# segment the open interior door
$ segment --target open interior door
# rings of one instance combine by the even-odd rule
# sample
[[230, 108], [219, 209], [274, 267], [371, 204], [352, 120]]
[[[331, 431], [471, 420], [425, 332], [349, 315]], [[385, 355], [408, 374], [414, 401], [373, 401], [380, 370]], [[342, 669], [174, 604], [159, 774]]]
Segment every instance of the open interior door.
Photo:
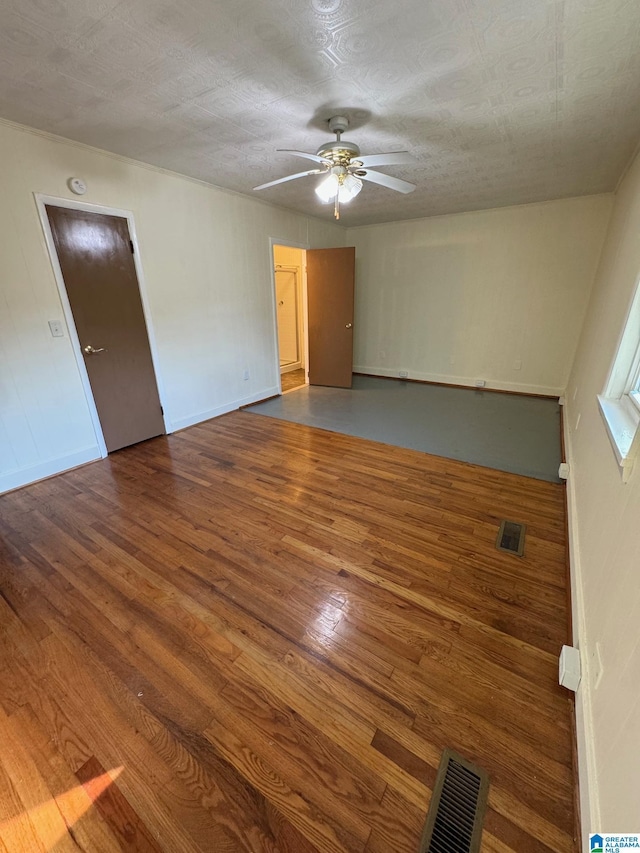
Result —
[[355, 259], [355, 247], [306, 250], [307, 276], [309, 370], [309, 384], [349, 388], [352, 384]]

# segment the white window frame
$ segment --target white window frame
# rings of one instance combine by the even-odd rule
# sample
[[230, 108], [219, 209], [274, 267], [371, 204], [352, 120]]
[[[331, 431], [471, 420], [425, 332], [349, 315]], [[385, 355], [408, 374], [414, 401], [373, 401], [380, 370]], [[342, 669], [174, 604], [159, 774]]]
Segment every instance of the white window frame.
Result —
[[640, 447], [640, 282], [637, 282], [613, 363], [603, 392], [598, 398], [599, 407], [622, 475], [623, 482], [627, 482]]
[[640, 413], [640, 341], [639, 341], [625, 390], [625, 393], [629, 395], [630, 400]]

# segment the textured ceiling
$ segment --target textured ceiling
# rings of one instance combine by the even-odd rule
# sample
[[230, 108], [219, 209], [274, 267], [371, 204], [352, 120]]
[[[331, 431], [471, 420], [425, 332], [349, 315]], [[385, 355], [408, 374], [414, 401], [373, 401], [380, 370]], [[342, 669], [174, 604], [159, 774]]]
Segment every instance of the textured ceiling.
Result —
[[[353, 125], [345, 137], [357, 143], [364, 154], [407, 149], [416, 157], [416, 165], [379, 169], [417, 184], [416, 192], [405, 196], [369, 183], [343, 215], [342, 224], [352, 225], [434, 215], [613, 190], [640, 137], [640, 3], [635, 0], [401, 0], [390, 3], [359, 0], [24, 0], [4, 0], [0, 6], [0, 116], [247, 194], [256, 185], [306, 168], [304, 160], [274, 151], [278, 147], [312, 151], [333, 136], [321, 124], [333, 113], [347, 113]], [[305, 178], [260, 192], [261, 199], [330, 220], [333, 209], [316, 201], [313, 178]]]

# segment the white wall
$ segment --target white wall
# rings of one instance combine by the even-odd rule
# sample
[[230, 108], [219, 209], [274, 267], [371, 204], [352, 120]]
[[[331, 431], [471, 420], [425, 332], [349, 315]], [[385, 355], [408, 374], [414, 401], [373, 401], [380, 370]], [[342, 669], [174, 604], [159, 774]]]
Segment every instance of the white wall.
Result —
[[[596, 403], [596, 395], [603, 391], [640, 270], [640, 158], [636, 160], [618, 192], [588, 312], [567, 390], [566, 425], [568, 454], [570, 466], [569, 499], [576, 642], [582, 651], [583, 679], [577, 696], [582, 804], [585, 831], [637, 832], [640, 825], [640, 474], [638, 462], [625, 485]], [[603, 673], [598, 687], [595, 683], [596, 669], [594, 657], [596, 643], [600, 644]]]
[[[278, 391], [274, 328], [270, 237], [317, 247], [344, 246], [344, 231], [333, 224], [306, 217], [92, 149], [2, 122], [0, 126], [0, 377], [0, 492], [98, 457], [97, 442], [69, 338], [52, 338], [46, 321], [64, 318], [33, 195], [37, 192], [61, 198], [74, 198], [65, 184], [70, 176], [81, 176], [88, 183], [86, 202], [133, 211], [165, 394], [165, 410], [173, 430]], [[250, 371], [250, 381], [243, 381], [244, 368]]]
[[476, 378], [485, 378], [489, 387], [558, 395], [565, 387], [586, 308], [612, 202], [611, 196], [605, 195], [349, 229], [346, 243], [356, 246], [356, 276], [355, 371], [397, 376], [399, 370], [408, 370], [410, 378], [473, 385]]

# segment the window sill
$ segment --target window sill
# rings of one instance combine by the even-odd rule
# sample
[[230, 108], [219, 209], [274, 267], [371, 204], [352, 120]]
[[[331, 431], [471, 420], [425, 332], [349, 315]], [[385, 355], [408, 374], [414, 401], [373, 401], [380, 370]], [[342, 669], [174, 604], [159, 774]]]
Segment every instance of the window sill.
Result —
[[633, 465], [640, 437], [640, 431], [638, 427], [640, 420], [640, 414], [630, 402], [624, 398], [618, 399], [598, 395], [599, 407], [619, 466], [621, 470], [623, 482], [627, 482]]

